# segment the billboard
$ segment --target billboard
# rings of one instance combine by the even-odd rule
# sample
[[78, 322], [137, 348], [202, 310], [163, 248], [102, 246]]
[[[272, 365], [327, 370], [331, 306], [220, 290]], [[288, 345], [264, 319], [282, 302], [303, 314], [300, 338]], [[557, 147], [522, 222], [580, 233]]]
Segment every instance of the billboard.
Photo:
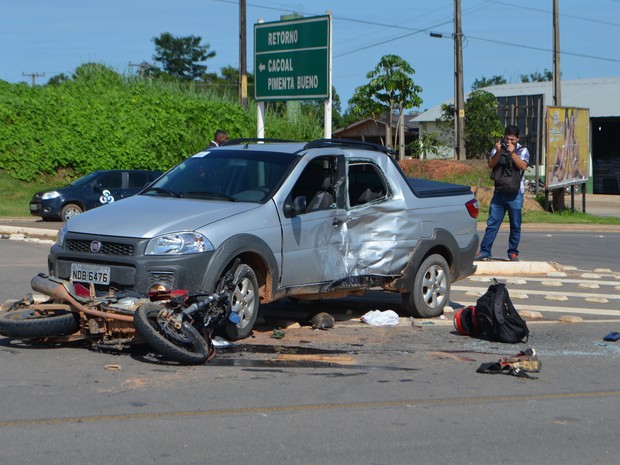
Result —
[[590, 132], [590, 118], [588, 109], [568, 107], [547, 107], [546, 118], [546, 188], [550, 190], [574, 184], [584, 183], [588, 180], [589, 172]]

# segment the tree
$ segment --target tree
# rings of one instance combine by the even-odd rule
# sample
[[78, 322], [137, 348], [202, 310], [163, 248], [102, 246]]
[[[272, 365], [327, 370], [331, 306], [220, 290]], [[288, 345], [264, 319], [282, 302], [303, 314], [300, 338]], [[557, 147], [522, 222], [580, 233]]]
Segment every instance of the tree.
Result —
[[506, 84], [507, 80], [503, 77], [498, 75], [496, 75], [490, 78], [483, 77], [479, 79], [474, 80], [470, 90], [477, 90], [486, 87], [496, 85]]
[[[396, 55], [384, 55], [375, 68], [365, 76], [370, 80], [368, 84], [357, 87], [349, 103], [352, 107], [352, 113], [360, 117], [369, 117], [377, 120], [381, 114], [386, 114], [387, 118], [386, 133], [386, 144], [389, 148], [392, 144], [392, 118], [394, 110], [398, 111], [399, 126], [404, 125], [404, 111], [411, 108], [418, 107], [422, 104], [422, 99], [418, 95], [423, 89], [415, 84], [411, 76], [415, 71], [408, 62]], [[404, 147], [404, 141], [400, 141], [400, 145]]]
[[47, 84], [50, 86], [58, 86], [66, 82], [70, 81], [70, 79], [66, 74], [62, 73], [59, 74], [54, 76], [49, 79]]
[[545, 68], [544, 73], [537, 72], [531, 73], [528, 75], [520, 75], [521, 83], [536, 82], [544, 82], [553, 80], [553, 72]]
[[199, 64], [217, 55], [215, 51], [209, 51], [209, 44], [201, 45], [201, 38], [197, 36], [176, 37], [167, 32], [152, 39], [156, 48], [156, 53], [153, 57], [154, 61], [161, 62], [164, 72], [180, 80], [189, 81], [198, 79], [206, 73], [207, 66]]
[[[220, 76], [216, 72], [212, 73], [207, 73], [202, 76], [201, 79], [215, 94], [222, 96], [234, 96], [238, 95], [239, 89], [239, 69], [232, 66], [226, 66], [220, 69]], [[250, 73], [247, 73], [248, 96], [254, 96], [254, 75]]]
[[[481, 90], [476, 90], [470, 93], [465, 104], [465, 136], [466, 152], [469, 158], [485, 158], [489, 150], [502, 135], [504, 128], [497, 115], [497, 101], [494, 95], [488, 92]], [[448, 126], [454, 126], [454, 106], [450, 104], [442, 106], [442, 113], [441, 122]]]

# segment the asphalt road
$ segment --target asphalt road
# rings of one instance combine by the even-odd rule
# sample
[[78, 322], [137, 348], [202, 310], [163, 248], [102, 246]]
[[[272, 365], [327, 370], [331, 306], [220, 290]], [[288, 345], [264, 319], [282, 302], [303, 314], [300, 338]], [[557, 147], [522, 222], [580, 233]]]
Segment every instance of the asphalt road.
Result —
[[[560, 225], [538, 229], [526, 225], [523, 229], [519, 248], [521, 260], [554, 262], [567, 266], [574, 266], [585, 269], [604, 268], [610, 268], [620, 272], [620, 228], [607, 228], [595, 227], [591, 230], [582, 230]], [[506, 259], [508, 244], [508, 231], [502, 228], [494, 244], [492, 254], [499, 259]], [[482, 239], [483, 231], [479, 231]]]
[[[119, 355], [91, 351], [79, 344], [30, 345], [0, 337], [0, 456], [3, 464], [157, 464], [249, 463], [257, 465], [279, 463], [306, 464], [470, 464], [483, 465], [537, 463], [570, 465], [618, 463], [617, 419], [620, 403], [617, 374], [620, 346], [601, 339], [611, 330], [620, 331], [620, 318], [593, 319], [577, 325], [548, 320], [530, 322], [531, 337], [528, 343], [511, 345], [492, 343], [456, 334], [449, 320], [404, 321], [399, 327], [373, 327], [359, 323], [359, 316], [369, 309], [394, 308], [398, 301], [394, 296], [373, 296], [316, 303], [286, 303], [269, 309], [274, 318], [292, 318], [290, 309], [308, 313], [321, 309], [339, 316], [335, 329], [317, 332], [306, 326], [287, 329], [284, 339], [272, 339], [272, 319], [257, 329], [254, 336], [228, 349], [219, 349], [215, 359], [205, 366], [186, 367], [165, 363], [141, 347]], [[48, 245], [0, 240], [0, 301], [29, 291], [28, 280], [45, 266]], [[513, 354], [529, 346], [537, 349], [543, 367], [536, 379], [475, 373], [481, 363], [497, 361], [500, 356]], [[594, 242], [561, 235], [559, 243], [580, 249]], [[602, 257], [589, 260], [591, 270]], [[524, 241], [524, 253], [533, 249]], [[601, 250], [611, 250], [612, 246], [603, 244]]]

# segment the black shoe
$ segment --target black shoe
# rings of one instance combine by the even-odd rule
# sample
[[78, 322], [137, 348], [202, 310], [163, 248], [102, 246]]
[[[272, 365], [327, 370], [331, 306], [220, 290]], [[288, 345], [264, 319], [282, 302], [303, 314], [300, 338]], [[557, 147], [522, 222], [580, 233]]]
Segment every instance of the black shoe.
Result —
[[479, 252], [475, 255], [474, 260], [475, 261], [489, 261], [492, 257], [481, 252]]
[[519, 257], [518, 254], [514, 253], [512, 253], [508, 255], [509, 260], [512, 261], [519, 261]]

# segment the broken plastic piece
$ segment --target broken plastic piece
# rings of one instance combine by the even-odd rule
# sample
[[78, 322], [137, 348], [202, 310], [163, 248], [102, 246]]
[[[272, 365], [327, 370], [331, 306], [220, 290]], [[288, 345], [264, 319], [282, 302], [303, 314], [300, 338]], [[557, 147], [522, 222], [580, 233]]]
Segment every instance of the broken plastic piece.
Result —
[[399, 325], [400, 318], [398, 314], [392, 310], [387, 310], [383, 311], [377, 310], [371, 310], [362, 316], [360, 320], [368, 324], [378, 326], [395, 325]]
[[606, 335], [603, 339], [603, 340], [608, 341], [618, 341], [620, 338], [620, 332], [610, 332], [610, 333]]

